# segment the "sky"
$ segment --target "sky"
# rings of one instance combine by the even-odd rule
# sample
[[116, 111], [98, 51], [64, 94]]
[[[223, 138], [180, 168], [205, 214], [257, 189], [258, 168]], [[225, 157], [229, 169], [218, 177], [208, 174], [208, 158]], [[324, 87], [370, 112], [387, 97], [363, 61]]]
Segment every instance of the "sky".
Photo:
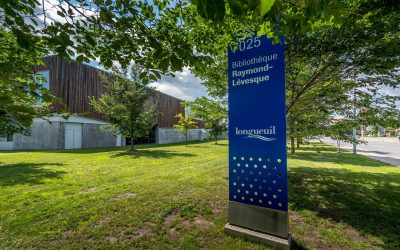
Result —
[[177, 72], [174, 77], [167, 76], [163, 76], [161, 79], [156, 82], [151, 83], [150, 86], [155, 87], [158, 91], [186, 101], [192, 101], [199, 97], [203, 96], [207, 96], [207, 90], [201, 83], [201, 79], [192, 74], [188, 68], [184, 68], [183, 72]]
[[[398, 88], [394, 89], [389, 87], [385, 87], [381, 89], [381, 93], [385, 95], [397, 96], [400, 97], [400, 88]], [[400, 109], [400, 102], [399, 100], [396, 104], [397, 108]]]

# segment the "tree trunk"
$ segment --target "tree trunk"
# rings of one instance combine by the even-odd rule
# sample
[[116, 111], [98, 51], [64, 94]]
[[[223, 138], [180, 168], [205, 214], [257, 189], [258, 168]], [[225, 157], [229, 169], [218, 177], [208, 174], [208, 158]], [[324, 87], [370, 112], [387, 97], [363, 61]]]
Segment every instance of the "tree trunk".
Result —
[[297, 145], [297, 149], [300, 149], [301, 139], [299, 138], [298, 137], [296, 141]]
[[218, 144], [218, 137], [217, 139], [218, 135], [215, 135], [215, 144]]
[[291, 147], [291, 154], [294, 154], [295, 152], [295, 138], [294, 137], [290, 137]]
[[187, 140], [188, 136], [188, 130], [186, 130], [185, 143], [186, 141], [186, 148], [188, 145], [188, 138]]
[[135, 151], [134, 144], [134, 140], [132, 134], [131, 137], [131, 141], [130, 139], [131, 143], [131, 149], [129, 150], [134, 151]]
[[134, 130], [132, 125], [131, 131], [131, 135], [130, 133], [131, 139], [131, 151], [135, 151], [134, 144], [134, 135], [133, 137], [134, 133]]

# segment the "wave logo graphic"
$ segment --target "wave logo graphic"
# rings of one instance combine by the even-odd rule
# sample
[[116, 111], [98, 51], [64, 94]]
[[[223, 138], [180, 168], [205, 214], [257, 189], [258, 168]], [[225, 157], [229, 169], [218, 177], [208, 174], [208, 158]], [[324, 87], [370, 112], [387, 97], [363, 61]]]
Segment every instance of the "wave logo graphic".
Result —
[[258, 139], [263, 141], [267, 141], [268, 142], [276, 140], [276, 138], [268, 138], [260, 135], [256, 135], [250, 134], [244, 138]]

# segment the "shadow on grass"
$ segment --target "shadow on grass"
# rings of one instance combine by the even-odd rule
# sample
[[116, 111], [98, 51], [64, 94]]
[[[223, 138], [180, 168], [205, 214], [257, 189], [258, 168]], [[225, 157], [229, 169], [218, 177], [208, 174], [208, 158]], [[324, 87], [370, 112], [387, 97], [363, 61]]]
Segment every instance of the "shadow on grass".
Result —
[[67, 172], [63, 171], [54, 171], [43, 167], [46, 166], [61, 166], [64, 164], [58, 163], [26, 163], [6, 164], [2, 163], [4, 164], [0, 164], [0, 186], [11, 186], [21, 184], [33, 184], [31, 185], [43, 184], [43, 179], [55, 178], [59, 178]]
[[310, 249], [306, 247], [297, 242], [296, 240], [292, 239], [291, 245], [290, 249], [293, 250], [307, 250]]
[[385, 249], [400, 249], [400, 174], [395, 173], [389, 174], [353, 172], [346, 169], [312, 168], [304, 166], [289, 169], [289, 198], [291, 207], [297, 210], [306, 209], [316, 212], [319, 216], [348, 224], [352, 226], [362, 234], [375, 236], [381, 238]]
[[152, 150], [144, 149], [138, 149], [134, 151], [122, 151], [112, 155], [111, 157], [114, 157], [129, 156], [133, 158], [142, 158], [140, 157], [148, 158], [166, 158], [185, 157], [192, 157], [196, 155], [189, 153], [184, 153], [176, 152], [165, 150], [156, 150], [150, 149]]

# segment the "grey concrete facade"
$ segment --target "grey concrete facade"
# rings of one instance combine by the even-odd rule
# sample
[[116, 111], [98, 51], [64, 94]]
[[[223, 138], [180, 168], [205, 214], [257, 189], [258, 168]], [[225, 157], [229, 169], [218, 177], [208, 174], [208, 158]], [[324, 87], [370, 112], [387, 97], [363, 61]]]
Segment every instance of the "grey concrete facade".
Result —
[[[174, 143], [185, 142], [185, 135], [181, 133], [178, 129], [170, 128], [158, 128], [156, 131], [156, 144], [169, 144]], [[203, 141], [203, 140], [207, 139], [207, 131], [203, 129], [190, 129], [188, 133], [188, 141]]]
[[51, 122], [53, 123], [45, 122], [41, 122], [39, 123], [33, 123], [31, 130], [31, 135], [27, 136], [20, 134], [15, 134], [14, 136], [13, 149], [17, 150], [24, 149], [31, 149], [35, 150], [42, 149], [64, 149], [64, 122]]
[[[126, 146], [125, 137], [115, 135], [111, 132], [102, 130], [101, 126], [106, 125], [107, 123], [95, 120], [75, 116], [71, 116], [68, 120], [55, 116], [50, 118], [51, 122], [41, 119], [37, 119], [32, 123], [30, 135], [14, 134], [12, 142], [0, 141], [0, 150], [21, 150], [25, 149], [38, 150], [49, 150], [66, 149], [66, 139], [69, 139], [69, 143], [73, 137], [75, 141], [75, 136], [78, 136], [77, 140], [81, 142], [77, 148], [109, 147], [120, 146]], [[67, 131], [66, 133], [67, 124], [81, 124], [81, 129], [72, 137], [66, 138]]]
[[[84, 148], [103, 147], [126, 146], [126, 138], [122, 136], [117, 136], [113, 133], [109, 131], [103, 131], [102, 126], [107, 125], [107, 123], [86, 118], [72, 116], [67, 120], [56, 116], [50, 118], [51, 122], [41, 119], [37, 119], [33, 124], [31, 128], [31, 135], [27, 136], [20, 134], [14, 134], [12, 142], [0, 141], [0, 150], [21, 150], [25, 149], [40, 150], [52, 150], [70, 148]], [[178, 129], [170, 128], [157, 128], [155, 132], [156, 144], [167, 144], [185, 142], [185, 135], [181, 133]], [[190, 129], [188, 135], [188, 141], [201, 141], [209, 139], [209, 132], [205, 129]], [[81, 132], [75, 133], [73, 137], [69, 134], [71, 126], [66, 124], [81, 124]], [[79, 142], [77, 147], [71, 147], [71, 140], [75, 140], [77, 134]], [[225, 134], [218, 139], [226, 138]], [[66, 132], [68, 127], [68, 133]], [[65, 136], [69, 136], [67, 139]]]
[[104, 147], [109, 147], [116, 146], [116, 142], [117, 136], [116, 136], [112, 133], [109, 131], [102, 131], [101, 126], [103, 126], [104, 125], [96, 124], [83, 124], [82, 133], [82, 146], [83, 148]]
[[[178, 129], [172, 128], [157, 128], [156, 131], [156, 144], [167, 144], [174, 143], [185, 142], [185, 135], [181, 133]], [[209, 131], [205, 129], [190, 129], [188, 135], [188, 141], [203, 141], [207, 139], [215, 139], [210, 137]], [[227, 139], [229, 134], [225, 133], [222, 135], [218, 136], [218, 139]]]

